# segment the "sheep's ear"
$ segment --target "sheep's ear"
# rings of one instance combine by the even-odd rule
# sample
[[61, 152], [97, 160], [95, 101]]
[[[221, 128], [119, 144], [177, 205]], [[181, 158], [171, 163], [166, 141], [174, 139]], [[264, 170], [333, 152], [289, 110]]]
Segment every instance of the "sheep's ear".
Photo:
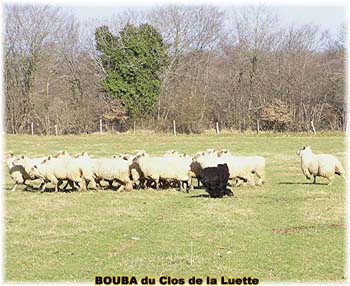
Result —
[[38, 168], [37, 165], [33, 165], [35, 166], [33, 167], [37, 169]]
[[47, 159], [47, 160], [51, 160], [52, 158], [52, 156], [50, 154]]
[[20, 157], [23, 159], [26, 157], [23, 155]]

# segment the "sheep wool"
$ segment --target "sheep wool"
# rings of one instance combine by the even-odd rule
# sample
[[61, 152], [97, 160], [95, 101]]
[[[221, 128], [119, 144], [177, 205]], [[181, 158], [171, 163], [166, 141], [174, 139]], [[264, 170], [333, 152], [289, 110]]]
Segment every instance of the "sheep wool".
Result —
[[307, 179], [311, 179], [313, 175], [313, 182], [315, 185], [317, 176], [325, 178], [328, 180], [328, 184], [331, 184], [334, 179], [336, 175], [342, 176], [345, 180], [345, 172], [343, 167], [339, 160], [335, 156], [328, 154], [314, 154], [310, 146], [306, 146], [298, 150], [297, 153], [301, 158], [301, 168], [303, 173]]

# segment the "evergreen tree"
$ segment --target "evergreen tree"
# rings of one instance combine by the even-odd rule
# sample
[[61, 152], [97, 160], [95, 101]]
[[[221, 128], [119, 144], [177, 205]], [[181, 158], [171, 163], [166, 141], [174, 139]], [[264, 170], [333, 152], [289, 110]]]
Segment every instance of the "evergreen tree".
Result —
[[98, 27], [95, 34], [96, 47], [100, 54], [100, 60], [106, 72], [106, 76], [102, 81], [102, 88], [110, 95], [119, 98], [123, 105], [127, 110], [130, 116], [134, 118], [142, 118], [144, 115], [151, 114], [154, 110], [155, 105], [159, 98], [161, 81], [160, 76], [162, 68], [166, 66], [168, 62], [167, 48], [163, 41], [162, 36], [151, 25], [143, 24], [138, 27], [128, 24], [124, 28], [117, 36], [113, 35], [106, 26]]

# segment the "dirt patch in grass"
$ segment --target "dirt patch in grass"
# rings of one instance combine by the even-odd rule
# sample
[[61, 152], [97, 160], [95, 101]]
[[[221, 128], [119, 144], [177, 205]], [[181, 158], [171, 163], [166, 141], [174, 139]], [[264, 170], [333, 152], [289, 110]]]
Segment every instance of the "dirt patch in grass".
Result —
[[302, 231], [306, 231], [311, 230], [322, 228], [344, 228], [345, 230], [345, 224], [328, 224], [330, 225], [314, 226], [298, 226], [286, 228], [278, 229], [272, 229], [272, 233], [277, 234], [290, 234]]

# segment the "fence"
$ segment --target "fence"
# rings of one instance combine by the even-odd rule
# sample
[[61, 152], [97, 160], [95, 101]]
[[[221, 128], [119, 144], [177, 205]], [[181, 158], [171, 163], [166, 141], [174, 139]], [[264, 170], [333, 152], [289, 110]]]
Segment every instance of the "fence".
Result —
[[[60, 129], [58, 124], [54, 124], [54, 130], [50, 129], [51, 132], [39, 132], [35, 122], [30, 122], [29, 129], [29, 134], [34, 135], [54, 135], [56, 136], [64, 134], [72, 134], [68, 132], [67, 133]], [[98, 127], [96, 125], [96, 129], [98, 128], [98, 132], [80, 132], [83, 133], [97, 133], [101, 135], [109, 131], [115, 131], [109, 127], [107, 123], [102, 120], [104, 119], [99, 119]], [[125, 131], [129, 131], [134, 135], [138, 134], [138, 130], [147, 130], [154, 131], [154, 130], [147, 128], [138, 127], [137, 121], [133, 121]], [[171, 132], [173, 136], [177, 136], [179, 132], [177, 128], [176, 120], [172, 120], [172, 126], [168, 128], [168, 132], [164, 131], [160, 133], [167, 133]], [[222, 130], [227, 130], [227, 128], [221, 128], [220, 123], [216, 120], [215, 124], [210, 127], [218, 135], [220, 135]], [[257, 136], [261, 133], [261, 129], [259, 120], [256, 120], [255, 128], [250, 128], [250, 132], [256, 132]], [[313, 132], [316, 136], [317, 132], [313, 121], [310, 121], [310, 126], [309, 130], [304, 130], [306, 131]], [[242, 134], [247, 130], [246, 125], [244, 120], [242, 128], [238, 129]], [[349, 124], [347, 121], [346, 126], [346, 131], [349, 132]], [[79, 134], [78, 132], [73, 134]], [[229, 129], [232, 131], [232, 128]]]

